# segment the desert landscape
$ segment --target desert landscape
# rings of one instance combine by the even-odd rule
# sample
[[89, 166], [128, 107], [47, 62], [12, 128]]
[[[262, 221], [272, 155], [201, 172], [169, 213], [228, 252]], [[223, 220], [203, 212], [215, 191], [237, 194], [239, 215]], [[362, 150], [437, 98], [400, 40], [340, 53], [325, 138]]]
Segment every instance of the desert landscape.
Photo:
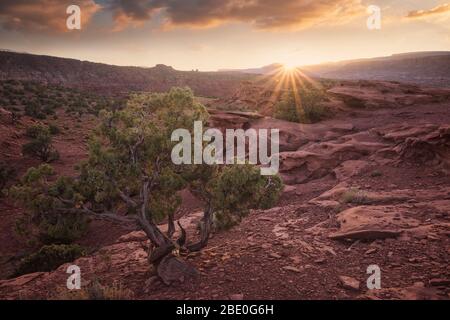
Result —
[[[169, 286], [149, 267], [147, 252], [149, 241], [144, 232], [111, 221], [93, 220], [83, 235], [73, 242], [88, 249], [80, 258], [54, 266], [53, 270], [37, 271], [15, 276], [23, 264], [23, 259], [37, 249], [39, 244], [28, 245], [15, 231], [16, 222], [24, 210], [7, 196], [1, 198], [2, 224], [1, 296], [6, 299], [57, 299], [65, 289], [68, 265], [77, 264], [83, 271], [83, 283], [98, 283], [106, 287], [120, 283], [120, 294], [138, 299], [371, 299], [449, 299], [449, 221], [450, 195], [448, 174], [450, 166], [450, 90], [384, 80], [334, 80], [299, 78], [299, 81], [311, 81], [323, 91], [324, 118], [311, 123], [297, 123], [275, 118], [276, 106], [284, 91], [289, 91], [291, 82], [277, 85], [285, 77], [284, 73], [270, 75], [181, 73], [169, 68], [155, 67], [167, 78], [182, 86], [197, 82], [198, 100], [205, 104], [210, 115], [209, 125], [218, 128], [280, 128], [280, 172], [284, 185], [278, 204], [269, 210], [254, 210], [238, 225], [227, 231], [213, 233], [206, 249], [181, 256], [198, 269], [199, 275], [195, 281], [177, 281]], [[87, 138], [96, 125], [99, 108], [113, 108], [136, 89], [146, 90], [139, 81], [121, 84], [112, 79], [110, 88], [93, 76], [91, 81], [55, 77], [51, 70], [29, 72], [30, 78], [10, 70], [24, 70], [22, 63], [37, 69], [50, 58], [2, 52], [10, 62], [2, 68], [1, 159], [16, 175], [5, 183], [11, 187], [30, 167], [39, 165], [40, 160], [22, 155], [22, 145], [28, 141], [26, 129], [38, 123], [58, 127], [52, 142], [60, 157], [51, 164], [58, 175], [75, 175], [75, 164], [87, 157]], [[201, 201], [185, 189], [179, 219], [186, 230], [195, 233], [202, 206]], [[373, 264], [379, 265], [383, 273], [383, 289], [373, 291], [365, 289], [366, 267]], [[62, 97], [47, 114], [30, 114], [26, 106], [33, 99], [55, 101], [55, 96]], [[61, 59], [59, 65], [67, 64], [67, 68], [77, 62]], [[138, 70], [140, 74], [151, 73], [156, 69]], [[121, 67], [100, 66], [119, 72]], [[46, 79], [58, 79], [58, 83], [51, 84]]]
[[[415, 4], [393, 8], [409, 11], [398, 19], [400, 26], [411, 26], [410, 34], [401, 29], [390, 15], [385, 26], [366, 31], [363, 1], [325, 1], [320, 6], [307, 1], [285, 1], [285, 6], [264, 0], [239, 5], [232, 1], [222, 8], [213, 3], [182, 5], [177, 1], [80, 1], [90, 34], [75, 26], [74, 44], [63, 39], [67, 32], [64, 20], [41, 11], [42, 18], [9, 1], [0, 5], [0, 33], [7, 46], [15, 49], [0, 49], [0, 300], [450, 300], [450, 49], [447, 28], [438, 32], [432, 26], [446, 24], [450, 5], [436, 0], [435, 7], [425, 9]], [[292, 44], [296, 35], [314, 33], [302, 50], [289, 47], [289, 59], [276, 63], [281, 43]], [[380, 45], [379, 55], [367, 51], [359, 33], [347, 32], [363, 20], [365, 29], [357, 32], [378, 32], [367, 43]], [[137, 45], [142, 27], [150, 30], [155, 51]], [[251, 145], [255, 141], [272, 143], [253, 160]], [[180, 151], [182, 133], [193, 135]], [[229, 154], [232, 161], [217, 161], [217, 153]], [[404, 39], [420, 39], [420, 51]], [[113, 31], [104, 31], [108, 20], [101, 15], [108, 13]], [[262, 174], [270, 160], [276, 172]], [[439, 45], [424, 41], [438, 33]], [[239, 135], [242, 133], [243, 159], [239, 158]], [[336, 37], [319, 28], [336, 28]], [[270, 51], [267, 55], [258, 55], [259, 45]], [[200, 141], [194, 135], [200, 124]], [[38, 36], [30, 28], [35, 27], [43, 34]], [[157, 28], [146, 23], [162, 22]], [[207, 153], [216, 160], [207, 162]], [[322, 37], [328, 41], [323, 51]], [[209, 45], [196, 45], [200, 39]]]

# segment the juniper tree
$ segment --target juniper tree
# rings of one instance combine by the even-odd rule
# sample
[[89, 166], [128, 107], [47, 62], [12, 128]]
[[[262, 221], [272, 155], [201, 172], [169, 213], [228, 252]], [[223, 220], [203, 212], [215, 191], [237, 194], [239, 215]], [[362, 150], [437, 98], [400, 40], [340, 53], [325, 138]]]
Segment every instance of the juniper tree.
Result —
[[[61, 214], [84, 214], [95, 218], [106, 219], [126, 224], [133, 223], [143, 230], [151, 243], [148, 260], [154, 265], [162, 279], [167, 283], [193, 271], [171, 253], [175, 250], [185, 252], [201, 250], [207, 244], [215, 217], [232, 221], [236, 223], [252, 208], [269, 207], [277, 201], [282, 187], [279, 176], [261, 176], [259, 169], [251, 165], [224, 166], [192, 165], [174, 165], [171, 160], [171, 151], [174, 145], [171, 139], [172, 132], [179, 128], [191, 128], [194, 121], [206, 121], [208, 116], [205, 108], [194, 100], [193, 93], [188, 89], [174, 88], [164, 94], [141, 94], [132, 96], [123, 110], [100, 111], [100, 123], [89, 142], [89, 157], [78, 166], [79, 174], [76, 178], [61, 177], [53, 183], [47, 182], [34, 187], [32, 197], [27, 193], [31, 181], [23, 180], [21, 185], [16, 187], [14, 194], [36, 212], [57, 212]], [[186, 231], [178, 221], [181, 236], [177, 239], [173, 238], [175, 230], [174, 216], [181, 202], [178, 192], [188, 187], [205, 204], [197, 241], [188, 241]], [[168, 226], [166, 234], [161, 230], [160, 225], [164, 220]]]

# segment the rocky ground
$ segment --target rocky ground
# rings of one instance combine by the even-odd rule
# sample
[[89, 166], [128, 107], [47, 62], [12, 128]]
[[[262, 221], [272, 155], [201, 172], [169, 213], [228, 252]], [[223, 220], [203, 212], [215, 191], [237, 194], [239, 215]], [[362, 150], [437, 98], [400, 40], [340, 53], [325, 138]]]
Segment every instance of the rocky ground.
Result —
[[[405, 91], [397, 84], [385, 83], [364, 91], [360, 84], [331, 88], [338, 102], [339, 111], [333, 119], [310, 125], [295, 124], [269, 118], [237, 113], [215, 113], [213, 119], [219, 127], [221, 119], [244, 128], [279, 128], [281, 132], [281, 174], [286, 186], [278, 207], [263, 211], [254, 211], [238, 226], [229, 231], [214, 234], [206, 249], [200, 253], [183, 257], [199, 270], [198, 278], [167, 286], [156, 277], [147, 262], [147, 240], [141, 232], [118, 231], [96, 251], [73, 262], [81, 268], [83, 285], [98, 281], [105, 286], [119, 284], [138, 299], [450, 299], [450, 100], [448, 91]], [[67, 264], [52, 272], [30, 274], [18, 278], [0, 281], [0, 297], [7, 299], [29, 298], [42, 299], [66, 297]], [[381, 290], [369, 290], [366, 283], [369, 276], [367, 269], [372, 264], [381, 268]], [[200, 213], [191, 209], [180, 221], [189, 229], [194, 229]], [[348, 101], [364, 101], [356, 107]]]

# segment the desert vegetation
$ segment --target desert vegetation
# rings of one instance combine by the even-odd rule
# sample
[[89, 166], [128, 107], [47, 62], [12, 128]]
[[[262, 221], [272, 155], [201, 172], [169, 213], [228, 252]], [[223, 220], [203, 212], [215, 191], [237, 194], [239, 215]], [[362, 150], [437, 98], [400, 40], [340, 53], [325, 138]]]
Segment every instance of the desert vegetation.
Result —
[[19, 265], [16, 270], [14, 276], [19, 276], [25, 274], [36, 272], [48, 272], [67, 262], [73, 261], [84, 254], [85, 250], [78, 245], [59, 245], [54, 244], [50, 245], [45, 245], [36, 252], [29, 255], [21, 260]]
[[106, 96], [102, 96], [75, 89], [65, 88], [54, 85], [49, 85], [31, 81], [11, 80], [0, 81], [0, 106], [11, 112], [17, 117], [25, 115], [36, 119], [43, 120], [49, 117], [56, 117], [56, 111], [60, 109], [76, 116], [80, 116], [84, 114], [92, 114], [97, 115], [100, 110], [112, 108], [115, 104], [115, 99]]
[[120, 282], [116, 282], [111, 285], [102, 285], [99, 280], [95, 280], [86, 287], [85, 287], [80, 290], [69, 291], [65, 290], [60, 290], [55, 294], [49, 297], [49, 299], [54, 300], [120, 300], [129, 300], [135, 298], [134, 292], [128, 289]]
[[57, 127], [53, 126], [48, 127], [43, 125], [34, 125], [27, 128], [25, 135], [32, 140], [22, 146], [22, 154], [38, 158], [45, 162], [51, 162], [55, 160], [59, 159], [59, 153], [53, 145], [52, 134], [55, 134], [59, 132]]
[[[191, 128], [193, 121], [206, 121], [208, 114], [204, 107], [195, 101], [193, 94], [189, 89], [174, 88], [165, 94], [136, 94], [131, 97], [125, 108], [118, 110], [103, 110], [100, 114], [101, 123], [89, 140], [89, 158], [78, 165], [78, 177], [53, 177], [53, 169], [46, 164], [30, 169], [18, 185], [11, 189], [12, 196], [27, 208], [29, 216], [17, 226], [24, 233], [30, 224], [36, 229], [39, 241], [46, 243], [69, 243], [82, 234], [86, 217], [111, 220], [119, 223], [136, 225], [144, 231], [151, 243], [148, 261], [156, 267], [159, 276], [167, 283], [196, 272], [171, 253], [175, 250], [182, 252], [198, 251], [206, 246], [213, 228], [226, 229], [236, 224], [253, 208], [269, 208], [276, 203], [282, 189], [281, 179], [277, 176], [268, 177], [260, 175], [259, 168], [249, 164], [229, 167], [223, 166], [191, 165], [175, 166], [169, 157], [174, 143], [169, 139], [173, 130], [179, 128]], [[173, 238], [176, 230], [175, 214], [180, 204], [180, 198], [177, 192], [187, 188], [204, 202], [203, 216], [199, 225], [199, 238], [188, 240], [185, 228], [178, 222], [180, 234], [177, 240]], [[49, 137], [48, 128], [29, 128], [31, 136], [39, 136], [45, 130], [45, 137]], [[163, 233], [157, 224], [167, 222], [167, 232]]]
[[314, 123], [322, 120], [328, 116], [329, 112], [324, 105], [326, 98], [325, 92], [321, 88], [316, 88], [311, 85], [306, 86], [306, 85], [296, 90], [290, 90], [282, 95], [279, 102], [275, 105], [274, 112], [274, 117], [283, 120], [301, 123]]

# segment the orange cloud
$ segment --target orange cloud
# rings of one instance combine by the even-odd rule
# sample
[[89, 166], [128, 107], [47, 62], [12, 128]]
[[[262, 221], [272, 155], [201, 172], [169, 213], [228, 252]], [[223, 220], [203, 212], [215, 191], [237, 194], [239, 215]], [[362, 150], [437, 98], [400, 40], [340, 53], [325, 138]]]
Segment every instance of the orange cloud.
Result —
[[320, 24], [334, 25], [339, 24], [365, 12], [360, 0], [323, 0], [319, 1], [301, 0], [203, 0], [131, 0], [127, 1], [119, 0], [111, 0], [110, 7], [113, 11], [117, 23], [122, 27], [124, 23], [149, 21], [157, 10], [162, 10], [166, 19], [166, 25], [174, 27], [179, 26], [184, 26], [206, 28], [232, 22], [240, 22], [247, 23], [258, 29], [270, 29], [274, 30], [283, 29], [299, 29], [311, 27]]
[[43, 0], [39, 1], [29, 0], [2, 0], [0, 3], [0, 25], [6, 29], [42, 32], [63, 32], [67, 31], [66, 24], [66, 20], [68, 16], [66, 12], [67, 7], [71, 5], [78, 5], [81, 9], [81, 17], [82, 27], [88, 24], [92, 17], [101, 7], [92, 0]]
[[443, 4], [428, 10], [420, 10], [412, 11], [408, 13], [407, 18], [416, 18], [429, 17], [427, 16], [450, 12], [450, 4]]

